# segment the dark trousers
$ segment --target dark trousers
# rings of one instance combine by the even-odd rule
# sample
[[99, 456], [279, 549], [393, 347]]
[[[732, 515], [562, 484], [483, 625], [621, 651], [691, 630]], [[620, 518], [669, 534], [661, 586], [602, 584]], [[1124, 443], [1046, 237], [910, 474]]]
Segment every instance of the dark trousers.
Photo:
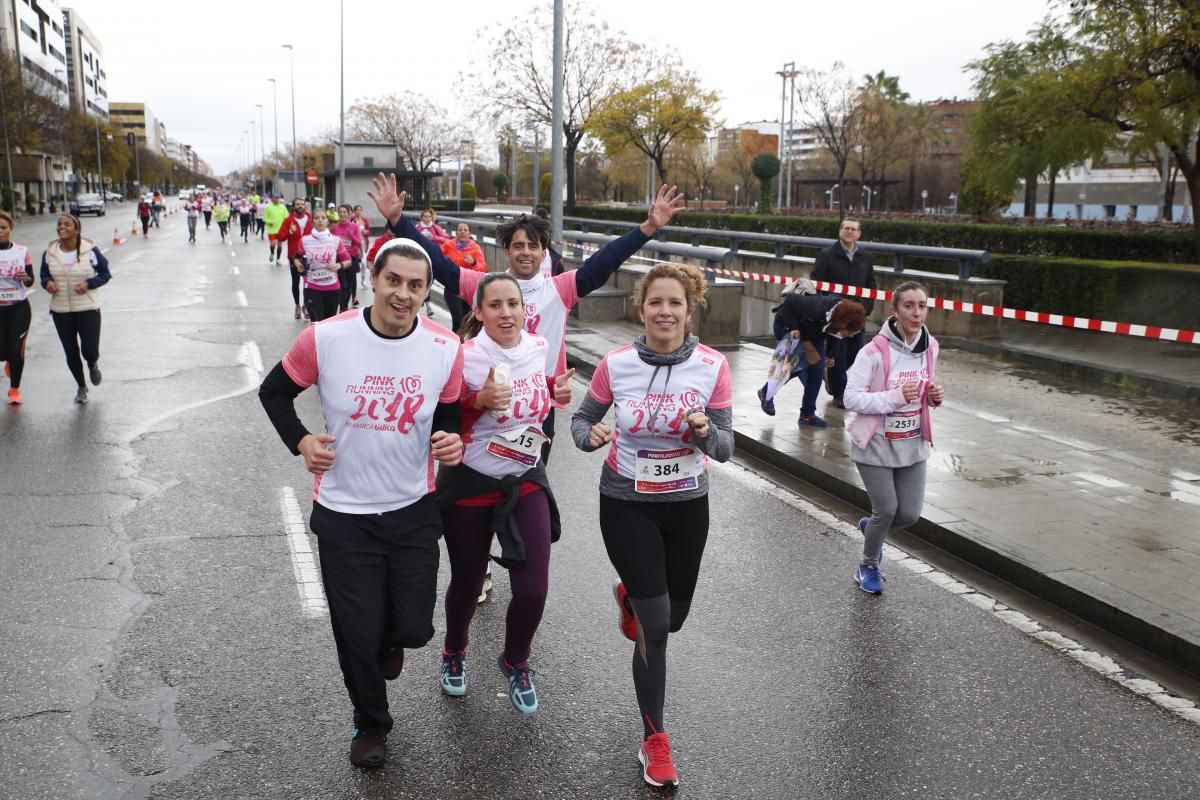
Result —
[[463, 321], [471, 312], [470, 308], [466, 302], [459, 297], [449, 292], [444, 292], [444, 298], [451, 317], [451, 329], [457, 333]]
[[260, 240], [262, 238], [265, 232], [265, 222], [263, 218], [255, 218], [255, 231], [259, 236]]
[[248, 241], [248, 237], [251, 229], [251, 216], [248, 214], [239, 214], [240, 232], [245, 242]]
[[31, 323], [31, 307], [27, 299], [11, 305], [0, 306], [0, 359], [8, 364], [12, 388], [19, 388], [23, 371], [25, 343]]
[[358, 277], [358, 258], [351, 258], [351, 267], [338, 270], [339, 284], [339, 290], [338, 313], [350, 308], [351, 299], [356, 293]]
[[151, 218], [147, 216], [147, 217], [139, 217], [141, 224], [144, 238], [147, 234], [151, 223]]
[[61, 313], [51, 311], [51, 316], [63, 348], [69, 370], [80, 388], [86, 386], [82, 360], [90, 366], [98, 362], [101, 324], [101, 315], [98, 309]]
[[204, 211], [203, 214], [205, 221], [206, 229], [210, 228], [212, 219], [212, 211]]
[[828, 370], [830, 391], [834, 398], [840, 401], [844, 393], [847, 381], [846, 376], [848, 370], [853, 364], [864, 343], [864, 333], [860, 332], [854, 336], [838, 340], [831, 354], [835, 358], [834, 366]]
[[382, 664], [388, 648], [422, 648], [433, 637], [441, 519], [432, 494], [405, 508], [381, 514], [354, 515], [336, 512], [314, 503], [310, 526], [318, 538], [321, 571], [339, 663], [354, 712], [355, 726], [365, 734], [386, 735], [393, 727]]
[[301, 305], [300, 290], [301, 273], [297, 271], [289, 258], [288, 263], [291, 281], [291, 293], [295, 306]]
[[304, 292], [304, 298], [310, 321], [317, 322], [335, 316], [338, 312], [338, 305], [340, 290], [322, 291], [306, 288]]
[[[512, 592], [506, 615], [504, 658], [512, 666], [522, 665], [528, 662], [534, 637], [541, 621], [547, 595], [551, 544], [550, 515], [545, 492], [538, 491], [521, 498], [513, 511], [525, 545], [525, 561], [509, 569]], [[445, 513], [445, 538], [451, 569], [451, 577], [445, 599], [447, 625], [445, 650], [460, 651], [467, 649], [469, 625], [475, 612], [485, 573], [493, 534], [489, 527], [492, 507], [476, 508], [454, 505]]]

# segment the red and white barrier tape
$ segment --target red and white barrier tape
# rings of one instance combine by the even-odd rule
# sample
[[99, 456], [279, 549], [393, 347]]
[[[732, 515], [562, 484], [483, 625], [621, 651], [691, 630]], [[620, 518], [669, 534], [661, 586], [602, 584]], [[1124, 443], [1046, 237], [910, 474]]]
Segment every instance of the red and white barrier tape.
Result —
[[[1189, 330], [1102, 320], [1009, 308], [929, 297], [928, 306], [932, 308], [1059, 326], [1190, 344], [1200, 344], [1200, 332]], [[891, 299], [891, 292], [826, 282], [815, 282], [816, 288], [833, 293], [887, 301]], [[702, 270], [725, 276], [787, 286], [794, 278], [766, 273], [747, 272], [704, 266]], [[651, 263], [669, 263], [638, 256], [633, 258]]]

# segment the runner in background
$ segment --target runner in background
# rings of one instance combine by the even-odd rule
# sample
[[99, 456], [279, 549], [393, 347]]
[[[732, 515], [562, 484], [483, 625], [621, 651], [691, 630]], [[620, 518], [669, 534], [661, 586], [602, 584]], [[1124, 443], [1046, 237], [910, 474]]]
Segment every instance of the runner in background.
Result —
[[197, 200], [193, 199], [185, 202], [185, 210], [188, 233], [188, 242], [194, 244], [196, 241], [195, 237], [198, 220], [200, 213], [200, 205]]
[[211, 229], [211, 225], [213, 213], [213, 202], [211, 197], [207, 194], [202, 194], [199, 199], [200, 205], [200, 210], [204, 217], [207, 231]]
[[[364, 213], [363, 205], [356, 205], [354, 208], [354, 219], [359, 224], [361, 231], [363, 253], [369, 253], [372, 244], [371, 235], [371, 223]], [[368, 285], [368, 276], [369, 270], [365, 268], [361, 270], [361, 284], [360, 288], [366, 289]]]
[[34, 274], [31, 257], [28, 248], [11, 240], [14, 225], [12, 217], [7, 211], [0, 210], [0, 357], [5, 361], [5, 374], [10, 378], [10, 387], [7, 394], [8, 403], [16, 406], [24, 402], [20, 388], [23, 373], [25, 344], [31, 323], [32, 314], [26, 290], [34, 284]]
[[136, 213], [142, 228], [143, 238], [147, 238], [152, 216], [151, 203], [145, 196], [138, 202]]
[[98, 365], [101, 322], [99, 289], [112, 279], [107, 260], [96, 243], [82, 237], [79, 218], [69, 215], [58, 217], [57, 228], [58, 238], [50, 244], [42, 256], [39, 277], [42, 287], [51, 294], [50, 313], [63, 348], [69, 370], [77, 383], [76, 404], [88, 403], [89, 393], [84, 377], [83, 362], [87, 363], [89, 376], [93, 386], [99, 386], [103, 377]]
[[265, 198], [260, 198], [253, 204], [254, 226], [254, 234], [258, 236], [261, 241], [264, 237], [265, 231], [265, 225], [264, 214], [267, 206], [267, 202]]
[[885, 579], [879, 570], [884, 542], [892, 527], [906, 527], [921, 519], [926, 480], [926, 465], [933, 442], [931, 409], [942, 405], [945, 390], [933, 382], [939, 344], [924, 325], [928, 310], [926, 293], [922, 285], [909, 280], [893, 288], [892, 315], [869, 344], [862, 349], [846, 376], [845, 407], [856, 413], [846, 427], [851, 439], [850, 456], [861, 476], [871, 504], [871, 516], [860, 519], [859, 528], [864, 534], [863, 558], [853, 574], [855, 582], [865, 593], [882, 594]]
[[[354, 766], [381, 768], [387, 759], [386, 739], [393, 725], [386, 682], [402, 672], [405, 648], [422, 648], [432, 639], [442, 521], [434, 496], [434, 462], [453, 467], [463, 458], [458, 432], [463, 353], [455, 335], [418, 314], [432, 277], [429, 260], [414, 242], [398, 241], [382, 251], [372, 267], [373, 305], [306, 328], [263, 382], [258, 396], [283, 443], [315, 475], [311, 529], [318, 539], [321, 572], [339, 664], [353, 709], [354, 728], [348, 757]], [[314, 384], [318, 389], [325, 432], [309, 433], [295, 411], [295, 397]]]
[[240, 233], [244, 242], [248, 242], [252, 224], [253, 205], [248, 198], [243, 197], [239, 199], [237, 208], [240, 227]]
[[338, 312], [340, 289], [339, 273], [348, 267], [351, 260], [350, 255], [340, 239], [330, 232], [326, 211], [318, 210], [312, 214], [312, 231], [303, 237], [292, 260], [293, 269], [304, 276], [304, 301], [308, 319], [314, 323], [335, 316]]
[[350, 265], [338, 271], [340, 289], [339, 294], [338, 308], [340, 312], [359, 305], [357, 295], [359, 265], [364, 251], [362, 246], [361, 229], [358, 223], [354, 220], [351, 207], [344, 203], [339, 210], [339, 220], [330, 226], [331, 233], [340, 239], [350, 256]]
[[[670, 743], [663, 724], [666, 683], [666, 650], [669, 634], [680, 631], [693, 599], [709, 526], [707, 462], [710, 457], [723, 462], [733, 456], [732, 383], [726, 359], [689, 332], [695, 309], [705, 304], [706, 282], [699, 270], [687, 265], [663, 264], [654, 266], [635, 286], [632, 299], [645, 325], [645, 334], [629, 346], [616, 349], [600, 360], [586, 395], [570, 426], [575, 445], [589, 453], [611, 442], [600, 480], [600, 528], [609, 557], [621, 580], [613, 586], [624, 635], [636, 642], [632, 657], [633, 678], [643, 726], [643, 742], [638, 754], [645, 782], [657, 786], [679, 784]], [[610, 408], [616, 406], [613, 426], [601, 422]]]
[[289, 212], [288, 208], [284, 203], [282, 195], [276, 194], [269, 205], [263, 210], [264, 225], [269, 241], [269, 263], [276, 265], [284, 263], [282, 259], [282, 253], [283, 243], [279, 234], [280, 227], [288, 216]]
[[303, 198], [295, 198], [290, 213], [283, 219], [277, 234], [281, 246], [285, 241], [287, 246], [287, 262], [291, 267], [291, 293], [295, 307], [294, 319], [300, 319], [302, 315], [307, 316], [308, 310], [301, 306], [300, 281], [301, 272], [296, 269], [296, 255], [303, 237], [311, 233], [313, 229], [312, 215], [307, 212]]
[[220, 197], [217, 201], [215, 208], [213, 210], [212, 215], [218, 225], [222, 244], [226, 241], [230, 216], [231, 212], [230, 207], [224, 197]]
[[[455, 237], [442, 243], [441, 248], [443, 253], [461, 269], [472, 270], [486, 274], [488, 269], [482, 248], [471, 236], [470, 226], [465, 222], [461, 222], [456, 226]], [[451, 319], [452, 330], [458, 331], [464, 319], [471, 309], [468, 303], [453, 293], [446, 291], [444, 297]]]

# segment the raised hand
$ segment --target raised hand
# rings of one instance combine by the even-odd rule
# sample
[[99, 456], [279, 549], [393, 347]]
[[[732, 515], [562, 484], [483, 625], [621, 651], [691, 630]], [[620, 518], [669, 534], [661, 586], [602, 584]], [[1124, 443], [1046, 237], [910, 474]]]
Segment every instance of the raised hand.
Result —
[[502, 384], [495, 382], [494, 378], [495, 368], [490, 368], [485, 384], [476, 395], [474, 403], [477, 409], [485, 409], [498, 412], [504, 412], [508, 410], [511, 401], [512, 393], [511, 385], [506, 383]]
[[374, 201], [378, 210], [390, 224], [395, 224], [400, 218], [403, 211], [406, 198], [406, 192], [397, 192], [397, 186], [395, 173], [385, 175], [381, 172], [371, 180], [375, 192], [368, 191], [367, 195]]
[[668, 186], [664, 183], [658, 191], [657, 197], [650, 207], [646, 221], [640, 227], [645, 235], [651, 235], [658, 229], [667, 225], [675, 215], [685, 208], [686, 199], [678, 190], [676, 186]]
[[566, 372], [556, 377], [554, 383], [554, 394], [555, 402], [562, 405], [567, 405], [571, 402], [572, 394], [570, 383], [571, 378], [575, 373], [575, 368], [571, 368]]

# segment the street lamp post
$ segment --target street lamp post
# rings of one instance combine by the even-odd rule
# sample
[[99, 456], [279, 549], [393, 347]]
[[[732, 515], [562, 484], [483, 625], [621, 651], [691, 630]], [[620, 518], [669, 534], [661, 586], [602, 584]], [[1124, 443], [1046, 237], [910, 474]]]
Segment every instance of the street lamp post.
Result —
[[265, 195], [265, 127], [263, 123], [263, 104], [255, 104], [260, 113], [259, 126], [259, 154], [260, 160], [258, 173], [261, 178], [261, 184], [260, 193]]
[[131, 131], [127, 136], [127, 142], [133, 149], [135, 157], [135, 170], [137, 189], [137, 193], [140, 201], [141, 191], [140, 168], [140, 157], [136, 134]]
[[256, 123], [253, 119], [248, 122], [251, 124], [249, 145], [250, 149], [250, 161], [254, 184], [254, 190], [257, 191], [257, 170], [253, 169], [255, 162], [254, 140], [256, 131]]
[[340, 82], [340, 93], [339, 106], [340, 122], [339, 145], [339, 169], [338, 202], [346, 202], [345, 175], [345, 114], [344, 91], [344, 0], [339, 0], [339, 18], [340, 60], [339, 64]]
[[922, 205], [922, 209], [923, 213], [927, 213], [927, 204], [928, 190], [921, 190]]
[[[834, 194], [838, 192], [839, 186], [838, 184], [834, 184], [828, 189], [825, 192], [829, 199], [828, 206], [829, 210], [833, 210], [834, 206]], [[840, 204], [840, 197], [838, 203]]]
[[[298, 180], [298, 153], [296, 137], [295, 114], [295, 97], [294, 66], [294, 49], [292, 44], [284, 44], [281, 46], [289, 51], [290, 69], [291, 97], [292, 125], [293, 167], [293, 185]], [[297, 191], [294, 187], [292, 191]]]
[[735, 184], [734, 187], [735, 194], [734, 201], [734, 208], [736, 212], [738, 205], [738, 197], [740, 188], [740, 184]]
[[97, 161], [97, 170], [99, 175], [100, 185], [100, 193], [102, 202], [102, 206], [106, 206], [107, 202], [107, 198], [104, 188], [104, 178], [102, 166], [101, 147], [101, 143], [98, 120], [99, 116], [94, 117], [96, 137]]
[[873, 195], [873, 191], [871, 187], [865, 185], [862, 187], [865, 194], [866, 192], [866, 210], [870, 212], [872, 201]]
[[952, 214], [957, 215], [958, 207], [958, 198], [957, 194], [952, 192], [947, 198], [952, 202]]
[[535, 122], [533, 126], [534, 138], [533, 188], [533, 209], [536, 210], [540, 199], [539, 195], [540, 167], [540, 141], [538, 128]]

